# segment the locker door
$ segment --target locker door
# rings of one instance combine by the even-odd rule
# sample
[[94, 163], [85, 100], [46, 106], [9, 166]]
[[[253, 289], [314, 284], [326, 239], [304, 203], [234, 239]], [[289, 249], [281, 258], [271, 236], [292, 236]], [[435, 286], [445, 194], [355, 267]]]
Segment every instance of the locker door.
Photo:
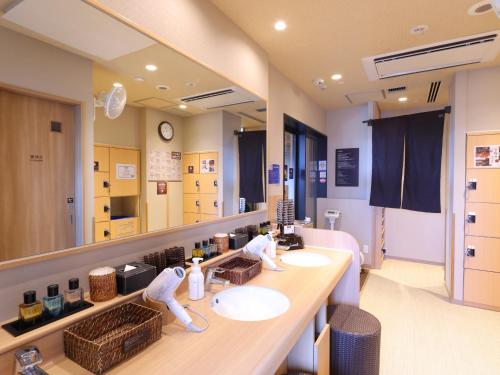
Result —
[[94, 172], [94, 197], [110, 196], [109, 195], [109, 173], [107, 172]]
[[183, 203], [184, 207], [184, 212], [187, 213], [200, 213], [200, 206], [201, 204], [200, 199], [200, 195], [198, 194], [184, 194], [184, 199]]
[[194, 224], [197, 223], [201, 222], [201, 218], [200, 214], [193, 213], [189, 213], [185, 212], [183, 216], [184, 220], [184, 225]]
[[201, 174], [199, 179], [200, 183], [200, 193], [207, 194], [213, 194], [218, 192], [218, 181], [217, 176], [218, 175], [209, 173], [207, 174]]
[[500, 273], [465, 269], [464, 278], [464, 300], [471, 303], [486, 306], [500, 307]]
[[[476, 157], [475, 152], [475, 148], [479, 146], [500, 145], [500, 134], [483, 134], [479, 135], [467, 135], [467, 168], [482, 168], [477, 166], [475, 161]], [[496, 168], [484, 168], [482, 169], [493, 170]], [[483, 155], [476, 155], [481, 157]]]
[[467, 170], [467, 189], [466, 198], [468, 202], [479, 202], [500, 203], [500, 169], [480, 169], [476, 168]]
[[183, 157], [183, 173], [186, 174], [195, 174], [199, 173], [199, 154], [197, 153], [193, 153], [191, 154], [184, 154]]
[[109, 172], [109, 147], [101, 146], [94, 146], [94, 171], [103, 172]]
[[216, 152], [208, 152], [206, 153], [200, 153], [199, 156], [200, 173], [213, 173], [217, 174], [218, 172], [218, 153]]
[[95, 223], [95, 228], [94, 226], [95, 232], [94, 234], [95, 238], [95, 242], [99, 242], [106, 241], [111, 239], [110, 232], [110, 225], [109, 221], [105, 221], [107, 222], [103, 222]]
[[218, 216], [216, 215], [201, 214], [201, 221], [203, 222], [207, 222], [212, 221], [218, 219]]
[[138, 150], [114, 148], [110, 148], [110, 196], [114, 197], [121, 196], [134, 196], [140, 194], [140, 154]]
[[203, 214], [213, 215], [217, 215], [218, 211], [218, 207], [217, 194], [201, 194], [200, 197], [200, 212]]
[[96, 197], [98, 198], [94, 198], [94, 214], [95, 222], [107, 221], [110, 220], [110, 198], [108, 197]]
[[500, 272], [500, 239], [496, 238], [479, 237], [471, 236], [465, 236], [465, 253], [464, 268], [495, 272]]
[[474, 203], [470, 202], [466, 204], [466, 211], [465, 222], [466, 220], [465, 231], [466, 235], [489, 237], [500, 237], [500, 204], [482, 203]]
[[200, 190], [200, 175], [198, 174], [187, 174], [183, 175], [183, 185], [184, 193], [192, 194], [194, 193], [198, 193]]

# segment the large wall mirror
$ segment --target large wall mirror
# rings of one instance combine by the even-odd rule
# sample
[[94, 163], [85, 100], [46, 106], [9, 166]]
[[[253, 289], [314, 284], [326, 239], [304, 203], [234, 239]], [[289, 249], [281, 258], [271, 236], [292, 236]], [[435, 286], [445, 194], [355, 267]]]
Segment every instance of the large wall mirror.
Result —
[[265, 180], [266, 102], [215, 73], [80, 0], [41, 1], [37, 0], [0, 1], [0, 44], [3, 48], [0, 63], [0, 203], [0, 261], [9, 260], [201, 222], [216, 220], [222, 217], [265, 208]]

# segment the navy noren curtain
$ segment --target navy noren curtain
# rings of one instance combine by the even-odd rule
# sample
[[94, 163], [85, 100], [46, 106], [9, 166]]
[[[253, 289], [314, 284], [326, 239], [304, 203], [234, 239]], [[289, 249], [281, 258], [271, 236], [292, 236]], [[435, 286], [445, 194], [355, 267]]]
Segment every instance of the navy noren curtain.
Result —
[[265, 154], [266, 146], [266, 131], [249, 131], [238, 134], [239, 158], [240, 197], [245, 198], [247, 203], [256, 203], [265, 202], [263, 178], [264, 169], [262, 161], [266, 160]]

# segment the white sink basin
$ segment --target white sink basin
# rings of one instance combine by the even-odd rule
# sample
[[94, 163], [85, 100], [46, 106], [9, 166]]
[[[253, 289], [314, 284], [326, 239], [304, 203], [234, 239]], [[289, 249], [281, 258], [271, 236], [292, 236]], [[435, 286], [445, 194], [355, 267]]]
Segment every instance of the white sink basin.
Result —
[[328, 265], [332, 263], [332, 259], [324, 255], [310, 252], [300, 251], [292, 251], [282, 254], [280, 258], [283, 263], [294, 266], [305, 267], [319, 267]]
[[290, 302], [286, 295], [274, 289], [254, 286], [241, 286], [223, 290], [214, 295], [211, 302], [211, 306], [214, 311], [225, 318], [242, 321], [258, 321], [272, 319], [285, 313], [290, 308]]

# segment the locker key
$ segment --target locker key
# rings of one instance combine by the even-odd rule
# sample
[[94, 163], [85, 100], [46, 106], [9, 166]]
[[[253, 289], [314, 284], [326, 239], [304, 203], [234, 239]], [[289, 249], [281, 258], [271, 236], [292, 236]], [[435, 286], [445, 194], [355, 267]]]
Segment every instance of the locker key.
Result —
[[469, 212], [467, 216], [467, 223], [476, 223], [476, 214], [473, 212]]
[[472, 246], [468, 246], [466, 249], [465, 255], [469, 257], [475, 257], [475, 248]]
[[467, 189], [470, 190], [477, 190], [477, 180], [470, 180], [469, 182], [468, 180]]
[[110, 207], [108, 206], [104, 206], [103, 209], [104, 212], [108, 212], [110, 209]]

